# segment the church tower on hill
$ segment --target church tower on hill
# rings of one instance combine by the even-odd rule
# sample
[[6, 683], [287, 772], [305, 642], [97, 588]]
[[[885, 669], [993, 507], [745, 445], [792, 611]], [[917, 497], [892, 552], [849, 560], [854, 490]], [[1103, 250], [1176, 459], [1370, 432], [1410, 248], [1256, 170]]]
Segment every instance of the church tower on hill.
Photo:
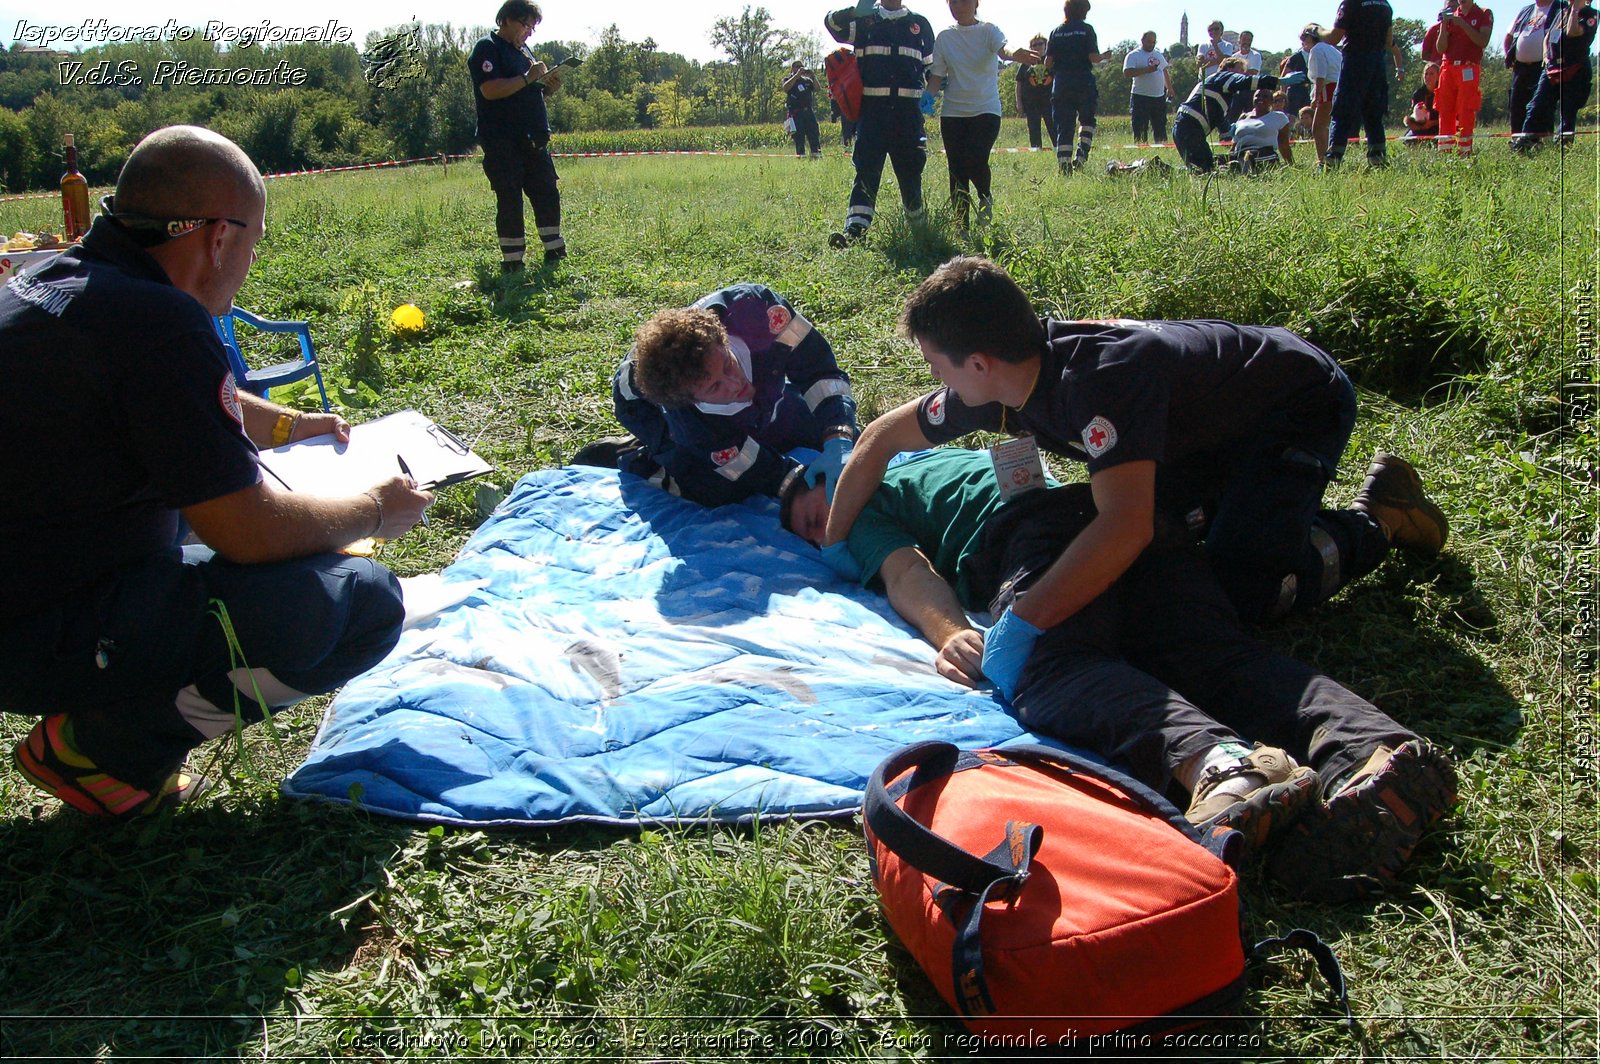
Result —
[[1179, 43], [1187, 48], [1189, 44], [1188, 32], [1189, 22], [1187, 12], [1184, 12], [1181, 18], [1179, 36]]

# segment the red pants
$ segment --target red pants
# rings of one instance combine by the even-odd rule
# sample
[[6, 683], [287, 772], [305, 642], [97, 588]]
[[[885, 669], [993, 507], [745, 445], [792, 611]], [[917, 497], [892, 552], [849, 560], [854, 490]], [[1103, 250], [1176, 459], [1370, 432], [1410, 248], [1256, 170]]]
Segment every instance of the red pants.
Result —
[[1482, 102], [1481, 69], [1479, 63], [1446, 60], [1441, 69], [1438, 87], [1435, 94], [1435, 105], [1439, 113], [1439, 149], [1447, 151], [1455, 148], [1462, 154], [1470, 154], [1477, 117]]

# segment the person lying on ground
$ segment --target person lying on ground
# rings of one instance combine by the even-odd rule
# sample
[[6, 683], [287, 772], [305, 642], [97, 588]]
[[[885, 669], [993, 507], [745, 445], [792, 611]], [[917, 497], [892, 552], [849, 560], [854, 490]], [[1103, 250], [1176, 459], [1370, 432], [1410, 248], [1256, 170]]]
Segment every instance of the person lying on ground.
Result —
[[[1267, 857], [1267, 874], [1296, 896], [1337, 901], [1366, 895], [1398, 876], [1423, 832], [1454, 801], [1455, 777], [1448, 756], [1352, 692], [1306, 665], [1249, 638], [1195, 542], [1169, 527], [1099, 597], [1042, 636], [1032, 649], [1011, 702], [1022, 725], [1124, 764], [1158, 791], [1174, 784], [1188, 794], [1187, 819], [1206, 829], [1233, 828]], [[846, 559], [863, 586], [883, 589], [894, 609], [936, 649], [935, 668], [948, 679], [970, 686], [981, 685], [984, 635], [969, 619], [967, 610], [1003, 613], [1094, 520], [1092, 493], [1086, 484], [1038, 487], [1006, 500], [989, 453], [942, 447], [888, 467], [844, 540], [828, 548], [835, 565]], [[817, 546], [823, 541], [829, 507], [825, 492], [798, 484], [782, 500], [784, 526]]]
[[737, 284], [707, 295], [689, 308], [663, 310], [641, 325], [613, 380], [614, 412], [629, 436], [604, 439], [579, 450], [572, 463], [621, 469], [706, 506], [717, 506], [762, 494], [776, 496], [786, 477], [799, 465], [784, 453], [801, 446], [823, 452], [805, 471], [810, 481], [826, 480], [830, 493], [857, 435], [856, 409], [848, 376], [840, 369], [827, 339], [785, 299], [759, 284]]
[[1441, 550], [1449, 529], [1444, 514], [1427, 497], [1413, 468], [1401, 458], [1379, 453], [1351, 509], [1324, 509], [1320, 503], [1349, 439], [1356, 413], [1354, 387], [1330, 355], [1285, 329], [1211, 321], [1056, 321], [1037, 318], [1025, 292], [997, 265], [981, 257], [958, 257], [938, 268], [907, 300], [900, 322], [943, 387], [878, 419], [863, 433], [840, 480], [824, 542], [832, 546], [845, 538], [892, 456], [983, 431], [1008, 433], [1054, 453], [1086, 463], [1097, 512], [1091, 523], [1024, 598], [1000, 618], [986, 645], [984, 671], [1009, 696], [1033, 638], [1064, 621], [1114, 583], [1154, 538], [1158, 515], [1204, 540], [1210, 563], [1240, 614], [1253, 622], [1312, 607], [1378, 565], [1394, 543], [1432, 556]]
[[[396, 538], [417, 523], [433, 496], [398, 474], [350, 497], [320, 497], [278, 489], [261, 473], [256, 450], [327, 432], [348, 438], [349, 426], [332, 414], [298, 414], [240, 390], [214, 322], [230, 311], [265, 231], [265, 190], [257, 168], [237, 145], [208, 129], [176, 125], [152, 133], [133, 148], [103, 212], [80, 243], [0, 287], [0, 346], [10, 386], [0, 429], [0, 471], [13, 494], [0, 517], [0, 547], [15, 562], [0, 611], [0, 710], [41, 718], [14, 754], [27, 779], [85, 814], [136, 815], [196, 796], [204, 783], [182, 769], [192, 748], [310, 696], [332, 690], [382, 659], [397, 640], [403, 615], [399, 585], [388, 570], [368, 559], [335, 553], [363, 537]], [[204, 546], [178, 546], [185, 523]]]

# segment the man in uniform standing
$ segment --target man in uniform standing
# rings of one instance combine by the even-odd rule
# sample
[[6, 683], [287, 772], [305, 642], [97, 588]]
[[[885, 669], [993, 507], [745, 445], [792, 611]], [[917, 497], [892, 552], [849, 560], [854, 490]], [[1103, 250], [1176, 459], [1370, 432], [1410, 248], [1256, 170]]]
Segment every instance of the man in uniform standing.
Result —
[[843, 232], [831, 234], [830, 244], [838, 249], [863, 240], [875, 216], [875, 206], [885, 158], [892, 164], [908, 222], [917, 225], [925, 219], [921, 181], [927, 153], [923, 118], [927, 68], [932, 64], [934, 36], [927, 20], [903, 7], [903, 0], [861, 0], [854, 6], [829, 13], [824, 23], [832, 38], [854, 48], [862, 84], [861, 109], [853, 154], [855, 175]]
[[1388, 104], [1388, 76], [1383, 63], [1384, 52], [1392, 58], [1394, 78], [1399, 79], [1403, 73], [1403, 58], [1392, 38], [1393, 13], [1388, 0], [1342, 0], [1332, 28], [1321, 39], [1330, 45], [1344, 44], [1343, 64], [1332, 102], [1326, 163], [1331, 166], [1339, 165], [1358, 124], [1365, 128], [1368, 164], [1381, 167], [1387, 161], [1384, 119]]
[[[8, 384], [0, 432], [0, 474], [11, 495], [0, 516], [0, 552], [13, 561], [0, 611], [0, 710], [41, 718], [14, 755], [31, 782], [90, 816], [132, 816], [195, 795], [200, 783], [181, 770], [190, 749], [312, 695], [329, 691], [381, 660], [397, 640], [403, 613], [399, 587], [387, 570], [368, 559], [334, 552], [366, 537], [395, 538], [414, 526], [432, 497], [399, 473], [354, 496], [323, 497], [281, 490], [261, 474], [256, 450], [330, 432], [347, 439], [350, 426], [334, 414], [297, 414], [241, 390], [216, 332], [215, 317], [229, 312], [265, 230], [265, 191], [257, 170], [238, 145], [204, 128], [179, 126], [156, 131], [133, 148], [105, 210], [80, 243], [0, 287], [0, 359]], [[178, 547], [185, 524], [205, 546]]]
[[[1092, 69], [1110, 55], [1099, 51], [1095, 30], [1085, 20], [1091, 7], [1090, 0], [1067, 0], [1064, 6], [1064, 22], [1052, 31], [1047, 44], [1045, 64], [1053, 79], [1051, 104], [1056, 126], [1056, 155], [1059, 168], [1064, 175], [1086, 164], [1097, 126], [1098, 86]], [[1071, 138], [1076, 130], [1077, 142], [1075, 148]]]
[[1460, 0], [1453, 11], [1447, 10], [1439, 16], [1440, 31], [1437, 45], [1443, 57], [1435, 105], [1440, 114], [1438, 147], [1441, 152], [1455, 151], [1463, 157], [1472, 154], [1474, 129], [1482, 100], [1481, 80], [1483, 52], [1492, 32], [1493, 12], [1479, 6], [1472, 0]]
[[529, 0], [505, 0], [496, 16], [497, 29], [477, 43], [467, 61], [473, 83], [478, 137], [483, 149], [483, 168], [496, 197], [496, 224], [503, 272], [519, 272], [524, 266], [526, 239], [522, 197], [525, 193], [532, 205], [546, 264], [565, 258], [566, 248], [561, 234], [558, 178], [548, 147], [551, 137], [544, 96], [558, 90], [560, 73], [533, 59], [525, 44], [542, 17], [540, 8]]
[[812, 158], [821, 158], [820, 133], [815, 111], [816, 78], [806, 69], [801, 61], [795, 60], [782, 84], [786, 95], [786, 110], [788, 119], [793, 123], [792, 133], [797, 156], [804, 156], [808, 141]]

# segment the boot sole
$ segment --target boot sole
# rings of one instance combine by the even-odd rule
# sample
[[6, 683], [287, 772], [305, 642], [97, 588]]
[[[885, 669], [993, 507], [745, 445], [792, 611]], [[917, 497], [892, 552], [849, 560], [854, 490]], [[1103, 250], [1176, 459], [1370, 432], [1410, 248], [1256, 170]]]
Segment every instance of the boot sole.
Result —
[[1362, 785], [1338, 795], [1313, 815], [1302, 820], [1269, 858], [1267, 873], [1298, 899], [1334, 903], [1360, 900], [1381, 892], [1396, 881], [1420, 838], [1457, 800], [1455, 772], [1447, 757], [1432, 745], [1413, 740], [1397, 748], [1384, 768]]

